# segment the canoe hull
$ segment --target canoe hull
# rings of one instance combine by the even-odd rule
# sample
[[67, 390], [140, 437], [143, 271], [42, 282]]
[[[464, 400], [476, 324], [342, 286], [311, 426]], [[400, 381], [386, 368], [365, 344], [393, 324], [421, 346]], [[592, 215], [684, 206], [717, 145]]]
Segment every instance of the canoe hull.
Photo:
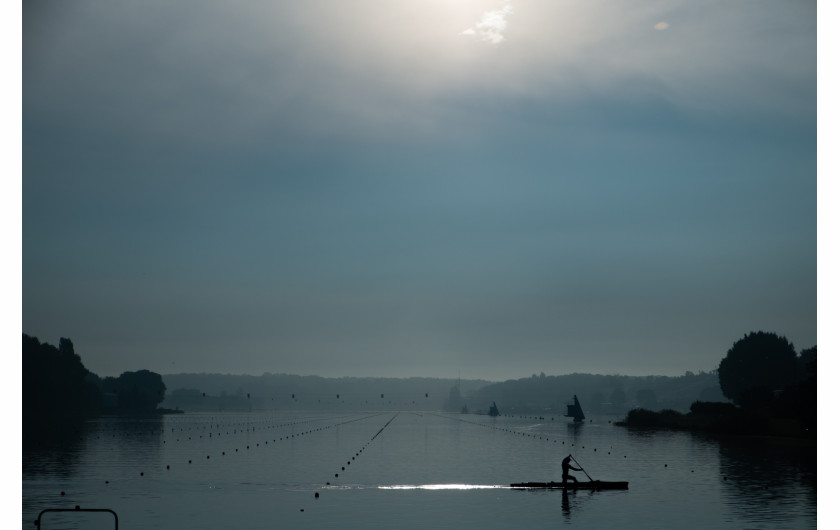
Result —
[[511, 484], [511, 488], [534, 489], [556, 489], [579, 490], [625, 490], [629, 488], [629, 482], [601, 481], [582, 482], [569, 482], [565, 483], [559, 482], [533, 482], [515, 483]]

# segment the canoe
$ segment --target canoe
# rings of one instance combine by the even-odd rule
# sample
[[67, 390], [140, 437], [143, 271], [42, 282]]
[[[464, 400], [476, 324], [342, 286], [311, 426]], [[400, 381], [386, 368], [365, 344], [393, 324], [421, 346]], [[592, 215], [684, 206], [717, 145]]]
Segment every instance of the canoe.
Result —
[[564, 484], [563, 482], [533, 482], [515, 483], [511, 484], [511, 488], [542, 489], [569, 489], [573, 490], [577, 489], [582, 490], [621, 490], [628, 489], [629, 483], [620, 481], [602, 481], [596, 480], [587, 482], [581, 481], [576, 483], [571, 481]]

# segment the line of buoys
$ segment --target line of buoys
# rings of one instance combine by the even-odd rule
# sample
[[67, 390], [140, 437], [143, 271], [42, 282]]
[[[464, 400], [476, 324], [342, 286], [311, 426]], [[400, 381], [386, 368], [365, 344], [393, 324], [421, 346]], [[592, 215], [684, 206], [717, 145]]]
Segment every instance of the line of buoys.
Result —
[[[365, 448], [373, 442], [394, 420], [399, 414], [398, 412], [387, 421], [367, 443], [356, 452], [354, 456], [351, 456], [351, 459], [346, 461], [346, 465], [348, 466], [363, 452]], [[341, 470], [342, 472], [346, 470], [346, 466], [341, 466]], [[335, 473], [333, 477], [337, 478], [340, 476], [339, 473]], [[327, 486], [331, 485], [330, 481], [326, 483]], [[316, 499], [318, 496], [316, 493]]]
[[[336, 421], [332, 424], [308, 429], [297, 432], [290, 435], [299, 437], [305, 434], [310, 434], [323, 431], [329, 429], [348, 423], [361, 420], [379, 415], [377, 414], [368, 414], [360, 417], [354, 416], [343, 415], [338, 418], [332, 418], [333, 420], [338, 419], [345, 419], [345, 421]], [[188, 426], [176, 428], [177, 427], [170, 427], [169, 432], [173, 433], [178, 432], [182, 432], [186, 429], [188, 431], [199, 431], [206, 430], [208, 426], [197, 426], [193, 425], [192, 427]], [[249, 429], [233, 429], [237, 434], [257, 431], [256, 427], [251, 426]], [[311, 420], [302, 420], [304, 421], [286, 422], [283, 425], [298, 425], [304, 423], [311, 423]], [[346, 461], [349, 466], [364, 449], [364, 446], [349, 460]], [[159, 431], [154, 431], [150, 434], [165, 434], [168, 430], [162, 429]], [[199, 435], [196, 440], [189, 436], [187, 440], [193, 441], [197, 441], [203, 439], [203, 435]], [[218, 423], [214, 425], [209, 425], [209, 428], [215, 427], [218, 429], [222, 426]], [[205, 454], [205, 460], [211, 460], [211, 454]], [[166, 470], [168, 471], [172, 470], [172, 466], [167, 463]], [[145, 477], [145, 472], [140, 470], [139, 477]], [[314, 418], [321, 422], [325, 419], [321, 416]], [[276, 428], [278, 425], [270, 425], [263, 428]], [[193, 459], [188, 459], [188, 465], [193, 465]], [[145, 435], [148, 433], [138, 431], [137, 435]], [[264, 440], [263, 445], [269, 445], [269, 440]], [[229, 434], [232, 430], [226, 429], [224, 434]], [[222, 436], [221, 430], [217, 432], [217, 436]], [[226, 456], [226, 451], [221, 451], [222, 456]], [[212, 431], [208, 435], [208, 439], [212, 438]], [[161, 440], [161, 444], [165, 444], [168, 440]], [[254, 447], [259, 447], [261, 443], [256, 443]], [[246, 449], [250, 449], [250, 444], [246, 444]], [[346, 467], [342, 466], [342, 471], [346, 471]], [[104, 482], [110, 484], [109, 479]], [[116, 438], [116, 433], [111, 437]], [[238, 452], [238, 448], [235, 448], [235, 452]], [[385, 425], [387, 426], [393, 418]], [[175, 439], [180, 442], [180, 438]], [[276, 439], [271, 440], [276, 443]], [[288, 440], [289, 435], [285, 436]]]
[[[350, 417], [344, 421], [338, 421], [330, 425], [310, 429], [293, 434], [290, 436], [302, 436], [305, 434], [309, 434], [332, 428], [355, 421], [359, 421], [366, 418], [376, 416], [377, 414], [371, 415], [369, 414], [362, 417]], [[283, 425], [297, 425], [303, 423], [309, 423], [309, 420], [301, 420], [303, 421], [287, 422]], [[348, 415], [343, 415], [338, 418], [331, 418], [334, 420], [348, 418]], [[255, 431], [256, 428], [242, 430], [239, 432]], [[176, 427], [170, 428], [170, 432], [176, 432]], [[139, 473], [141, 477], [145, 476], [145, 472], [142, 471]], [[166, 470], [171, 470], [171, 465], [166, 465]], [[211, 455], [206, 455], [206, 460], [210, 460]], [[188, 464], [193, 464], [192, 459], [188, 459]], [[167, 429], [162, 429], [159, 433], [165, 433]], [[317, 419], [323, 421], [322, 417], [318, 415]], [[193, 429], [193, 427], [186, 427], [188, 431]], [[269, 441], [265, 440], [263, 445], [267, 445]], [[221, 454], [226, 456], [226, 451], [222, 451]], [[246, 449], [250, 449], [250, 444], [246, 445]], [[184, 428], [178, 428], [179, 432], [184, 430]], [[197, 426], [195, 426], [196, 431], [201, 429]], [[220, 424], [216, 424], [216, 428], [220, 428]], [[256, 443], [256, 447], [260, 447], [260, 443]], [[192, 441], [192, 437], [191, 436], [187, 438]], [[106, 485], [111, 482], [106, 480]], [[162, 444], [166, 442], [166, 440], [162, 440]], [[235, 452], [238, 452], [238, 448], [235, 448]], [[200, 440], [204, 436], [199, 436]], [[270, 428], [277, 427], [272, 425]], [[217, 435], [221, 436], [220, 431]], [[228, 429], [226, 433], [231, 432]], [[155, 430], [152, 434], [156, 434]], [[214, 426], [210, 425], [211, 429]], [[146, 434], [144, 433], [136, 433], [139, 434]], [[276, 439], [272, 440], [276, 442]]]

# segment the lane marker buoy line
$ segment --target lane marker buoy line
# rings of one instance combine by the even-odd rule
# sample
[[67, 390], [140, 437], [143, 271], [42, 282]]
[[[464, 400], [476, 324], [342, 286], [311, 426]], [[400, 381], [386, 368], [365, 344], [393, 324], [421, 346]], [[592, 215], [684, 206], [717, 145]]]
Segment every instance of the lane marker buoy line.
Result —
[[[383, 415], [389, 412], [388, 411], [358, 417], [354, 417], [344, 414], [332, 420], [351, 417], [351, 419], [307, 430], [302, 430], [299, 432], [286, 435], [286, 439], [302, 436], [308, 434], [313, 434], [317, 432], [337, 427], [351, 423]], [[193, 465], [193, 460], [206, 462], [212, 459], [205, 453], [205, 460], [197, 457], [187, 458], [187, 466]], [[254, 447], [267, 446], [270, 442], [265, 440], [264, 445], [257, 441]], [[166, 464], [164, 469], [168, 471], [172, 470], [172, 464]], [[231, 450], [228, 448], [220, 452], [223, 457]], [[239, 454], [240, 452], [237, 446], [232, 454]], [[247, 433], [251, 435], [253, 431], [243, 431], [237, 434]], [[245, 448], [247, 450], [252, 449], [251, 444], [247, 444]], [[144, 477], [146, 472], [140, 471], [139, 476]], [[298, 425], [305, 422], [292, 422], [291, 424]], [[106, 480], [106, 484], [110, 484], [112, 480]], [[166, 444], [166, 439], [161, 442]], [[217, 423], [217, 429], [221, 425]], [[280, 437], [281, 442], [284, 437]], [[276, 439], [271, 440], [276, 443]], [[180, 439], [175, 440], [180, 442]], [[392, 418], [388, 423], [394, 419]]]

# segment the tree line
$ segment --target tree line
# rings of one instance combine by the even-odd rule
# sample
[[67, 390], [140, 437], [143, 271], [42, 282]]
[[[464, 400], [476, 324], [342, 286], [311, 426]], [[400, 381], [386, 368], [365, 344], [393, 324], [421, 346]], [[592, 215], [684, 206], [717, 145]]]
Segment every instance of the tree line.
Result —
[[721, 391], [732, 402], [724, 403], [711, 403], [700, 401], [693, 403], [688, 414], [665, 408], [657, 413], [643, 407], [629, 411], [624, 424], [632, 426], [681, 428], [740, 434], [764, 434], [815, 437], [817, 429], [817, 347], [806, 348], [797, 354], [793, 345], [785, 337], [769, 332], [751, 332], [735, 342], [720, 362], [717, 372]]
[[447, 408], [451, 410], [461, 410], [465, 406], [470, 411], [484, 411], [494, 400], [502, 414], [529, 414], [564, 415], [567, 403], [577, 394], [585, 413], [622, 415], [632, 408], [669, 408], [687, 411], [694, 400], [725, 401], [726, 397], [721, 392], [715, 372], [687, 372], [681, 376], [638, 376], [585, 374], [579, 373], [560, 375], [535, 374], [530, 377], [490, 384], [472, 393], [454, 394]]
[[153, 412], [165, 397], [166, 387], [160, 375], [147, 370], [125, 372], [118, 377], [100, 377], [86, 368], [69, 338], [60, 338], [58, 347], [40, 342], [37, 338], [23, 334], [22, 357], [22, 415], [24, 434], [70, 423], [105, 412]]
[[163, 403], [165, 407], [193, 411], [315, 410], [413, 409], [436, 410], [442, 409], [453, 385], [460, 385], [466, 392], [472, 392], [491, 383], [480, 380], [464, 380], [423, 377], [397, 378], [371, 377], [347, 377], [331, 378], [309, 375], [277, 374], [265, 373], [259, 376], [228, 374], [181, 373], [162, 375], [167, 386], [171, 390]]

